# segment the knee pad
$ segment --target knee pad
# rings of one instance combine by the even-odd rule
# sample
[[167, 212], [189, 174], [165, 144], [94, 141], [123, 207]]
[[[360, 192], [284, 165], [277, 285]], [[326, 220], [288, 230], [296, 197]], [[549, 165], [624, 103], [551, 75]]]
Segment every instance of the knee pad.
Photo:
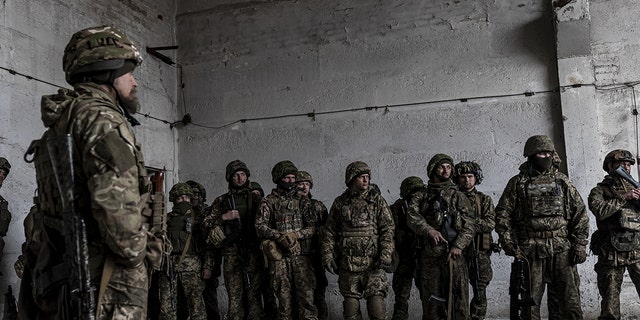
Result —
[[379, 295], [375, 295], [367, 298], [367, 307], [369, 318], [373, 320], [387, 320], [386, 305], [383, 297]]
[[345, 320], [352, 320], [361, 319], [359, 303], [359, 300], [354, 298], [345, 298], [343, 302], [343, 315]]

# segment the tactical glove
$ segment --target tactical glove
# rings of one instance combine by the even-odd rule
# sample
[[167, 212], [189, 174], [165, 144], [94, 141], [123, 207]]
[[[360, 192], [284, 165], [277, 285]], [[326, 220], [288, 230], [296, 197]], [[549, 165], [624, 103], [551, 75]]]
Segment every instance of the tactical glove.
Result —
[[326, 255], [324, 256], [323, 257], [322, 262], [325, 269], [330, 273], [336, 275], [337, 273], [337, 269], [338, 269], [334, 258], [330, 255]]
[[282, 233], [278, 239], [278, 243], [290, 253], [293, 254], [300, 254], [301, 250], [300, 244], [297, 240], [297, 234], [294, 232], [285, 232], [287, 233]]
[[207, 239], [209, 243], [210, 244], [217, 248], [221, 248], [224, 240], [225, 240], [225, 236], [224, 232], [220, 226], [215, 226], [210, 232], [208, 239]]
[[502, 248], [507, 256], [516, 256], [518, 252], [517, 247], [512, 243], [505, 243]]
[[575, 265], [580, 264], [585, 262], [587, 256], [586, 247], [581, 245], [574, 245], [571, 249], [569, 255], [570, 263], [571, 265]]

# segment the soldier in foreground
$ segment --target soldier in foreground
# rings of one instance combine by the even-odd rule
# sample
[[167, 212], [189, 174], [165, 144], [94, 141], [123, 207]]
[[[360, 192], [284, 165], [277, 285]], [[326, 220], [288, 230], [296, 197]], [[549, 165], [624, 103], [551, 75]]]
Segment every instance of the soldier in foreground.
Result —
[[[4, 238], [8, 230], [11, 219], [11, 214], [8, 208], [8, 203], [5, 198], [0, 195], [0, 260], [3, 255], [3, 249], [5, 245]], [[3, 157], [0, 157], [0, 189], [2, 186], [4, 181], [8, 175], [10, 171], [11, 166], [7, 159]]]
[[[272, 180], [276, 184], [276, 188], [262, 200], [256, 222], [256, 228], [258, 235], [263, 241], [261, 245], [268, 259], [272, 287], [278, 298], [278, 320], [301, 319], [317, 320], [317, 309], [314, 304], [313, 293], [315, 286], [315, 277], [311, 265], [312, 240], [316, 233], [317, 219], [311, 209], [311, 204], [308, 198], [300, 196], [296, 189], [295, 178], [298, 170], [292, 162], [285, 160], [277, 163], [272, 170]], [[298, 313], [294, 314], [297, 307]]]
[[566, 320], [583, 318], [580, 299], [579, 276], [576, 265], [586, 261], [586, 245], [588, 241], [589, 221], [583, 201], [568, 177], [553, 167], [555, 148], [550, 138], [545, 135], [537, 135], [529, 138], [524, 145], [524, 155], [528, 160], [519, 167], [520, 173], [509, 180], [496, 208], [496, 230], [499, 236], [501, 246], [507, 255], [527, 259], [530, 268], [531, 297], [536, 304], [523, 314], [523, 319], [540, 319], [540, 303], [546, 286], [548, 289], [548, 297], [549, 319], [559, 319]]
[[437, 154], [430, 159], [427, 168], [429, 180], [426, 190], [417, 192], [413, 194], [409, 203], [408, 218], [408, 225], [418, 236], [422, 237], [422, 249], [420, 253], [419, 268], [422, 293], [423, 319], [442, 319], [448, 316], [457, 319], [469, 319], [468, 298], [468, 272], [463, 250], [471, 244], [474, 233], [474, 221], [471, 216], [473, 211], [471, 204], [465, 195], [457, 190], [451, 179], [453, 172], [453, 159], [445, 154]]
[[312, 263], [316, 279], [316, 286], [314, 292], [314, 303], [318, 311], [318, 316], [319, 320], [326, 320], [328, 316], [328, 310], [325, 296], [325, 292], [328, 285], [328, 281], [326, 275], [322, 262], [321, 250], [320, 245], [321, 231], [327, 220], [328, 216], [328, 211], [325, 205], [320, 201], [312, 198], [310, 191], [313, 187], [313, 178], [307, 171], [299, 171], [296, 177], [296, 182], [299, 195], [306, 197], [311, 200], [311, 210], [318, 220], [317, 233], [312, 240]]
[[[178, 316], [177, 310], [179, 305], [186, 306], [186, 311], [190, 319], [206, 320], [204, 301], [202, 295], [204, 288], [204, 283], [201, 278], [202, 268], [201, 258], [197, 251], [195, 230], [200, 227], [196, 222], [195, 212], [190, 201], [193, 194], [192, 188], [184, 182], [180, 182], [171, 187], [169, 200], [173, 203], [172, 211], [168, 213], [167, 230], [167, 235], [172, 244], [171, 263], [168, 277], [160, 277], [159, 282], [161, 304], [160, 309], [160, 320], [176, 320]], [[183, 292], [184, 296], [177, 294]], [[184, 297], [184, 301], [178, 298]]]
[[495, 226], [495, 208], [491, 197], [477, 190], [476, 186], [482, 182], [483, 178], [482, 168], [476, 163], [471, 161], [469, 162], [461, 162], [455, 165], [454, 172], [454, 179], [458, 185], [458, 189], [466, 195], [474, 208], [475, 229], [476, 232], [471, 246], [469, 246], [465, 252], [465, 257], [467, 261], [469, 273], [469, 279], [472, 287], [474, 295], [470, 303], [470, 315], [472, 320], [484, 320], [487, 308], [487, 302], [486, 289], [492, 279], [493, 274], [490, 257], [492, 250], [493, 239], [491, 233]]
[[384, 300], [388, 291], [387, 272], [391, 272], [392, 262], [394, 226], [393, 219], [386, 202], [377, 189], [370, 185], [371, 170], [365, 162], [355, 161], [347, 166], [345, 176], [346, 190], [334, 200], [324, 232], [322, 244], [322, 261], [328, 272], [338, 275], [339, 290], [343, 297], [343, 318], [347, 320], [362, 319], [359, 302], [363, 297], [366, 301], [369, 319], [387, 319], [386, 305]]
[[415, 233], [408, 227], [407, 220], [408, 202], [412, 195], [419, 191], [425, 192], [425, 185], [422, 179], [416, 176], [412, 176], [404, 179], [401, 184], [400, 189], [400, 197], [402, 197], [389, 207], [395, 223], [395, 231], [394, 240], [396, 252], [398, 253], [399, 263], [393, 275], [392, 286], [395, 297], [393, 316], [392, 320], [404, 320], [409, 319], [408, 309], [410, 295], [414, 280], [419, 291], [422, 289], [420, 283], [420, 278], [417, 273], [417, 255], [419, 248], [419, 240]]
[[597, 275], [597, 283], [601, 299], [601, 311], [598, 319], [621, 319], [620, 304], [620, 296], [624, 273], [626, 269], [640, 296], [640, 223], [638, 223], [640, 216], [640, 190], [630, 177], [631, 166], [635, 164], [635, 160], [630, 151], [620, 149], [609, 152], [606, 156], [603, 163], [603, 170], [608, 173], [598, 185], [592, 189], [588, 198], [589, 208], [596, 218], [597, 230], [592, 236], [590, 246], [594, 254], [598, 256], [598, 260], [594, 268]]
[[225, 286], [228, 298], [228, 316], [230, 320], [263, 319], [263, 308], [262, 293], [263, 277], [267, 276], [264, 267], [260, 246], [255, 227], [256, 217], [261, 198], [250, 190], [250, 172], [245, 163], [239, 160], [235, 160], [226, 165], [226, 178], [229, 187], [228, 192], [217, 197], [212, 203], [211, 210], [205, 219], [203, 228], [208, 235], [208, 242], [221, 251], [224, 261], [224, 271]]
[[[132, 115], [138, 112], [140, 105], [137, 98], [137, 84], [132, 72], [141, 62], [139, 52], [126, 35], [108, 25], [81, 30], [74, 34], [64, 51], [63, 66], [67, 82], [74, 86], [74, 90], [61, 89], [57, 94], [42, 97], [42, 121], [48, 129], [40, 140], [33, 141], [25, 157], [34, 162], [39, 196], [34, 201], [44, 219], [37, 219], [39, 234], [28, 243], [25, 253], [26, 266], [21, 284], [19, 310], [21, 319], [57, 319], [86, 316], [95, 312], [97, 319], [143, 319], [146, 315], [149, 268], [159, 269], [162, 253], [163, 241], [154, 236], [160, 225], [148, 224], [163, 221], [152, 216], [161, 213], [148, 207], [149, 183], [141, 151], [130, 125], [138, 124]], [[57, 156], [56, 151], [71, 153], [73, 163]], [[64, 194], [58, 187], [55, 177], [65, 178]], [[79, 245], [74, 252], [68, 245], [72, 237]], [[76, 228], [66, 227], [68, 217]], [[94, 300], [97, 306], [97, 311], [90, 308]], [[74, 197], [68, 197], [72, 190]]]

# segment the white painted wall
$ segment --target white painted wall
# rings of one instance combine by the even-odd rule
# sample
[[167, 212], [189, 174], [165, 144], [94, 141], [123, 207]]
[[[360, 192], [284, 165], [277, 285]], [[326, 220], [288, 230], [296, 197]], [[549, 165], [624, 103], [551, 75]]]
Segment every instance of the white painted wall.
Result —
[[[63, 50], [74, 32], [87, 27], [104, 24], [112, 24], [127, 34], [141, 49], [144, 62], [134, 74], [139, 84], [139, 95], [142, 105], [142, 111], [158, 118], [173, 121], [176, 117], [177, 91], [176, 70], [143, 52], [145, 47], [175, 45], [174, 23], [175, 11], [175, 1], [163, 0], [146, 1], [16, 0], [0, 0], [0, 68], [0, 125], [0, 155], [11, 161], [12, 169], [0, 192], [9, 202], [9, 208], [13, 215], [0, 267], [0, 290], [3, 294], [9, 284], [17, 294], [19, 283], [12, 266], [20, 252], [20, 246], [24, 240], [22, 221], [30, 208], [36, 186], [34, 166], [21, 160], [31, 141], [40, 137], [44, 131], [40, 118], [40, 96], [57, 92], [57, 87], [11, 74], [3, 69], [9, 69], [63, 87], [71, 88], [65, 81], [62, 66]], [[175, 166], [174, 155], [174, 132], [168, 125], [156, 120], [139, 116], [142, 125], [134, 129], [149, 166], [169, 169], [167, 184], [172, 183]]]

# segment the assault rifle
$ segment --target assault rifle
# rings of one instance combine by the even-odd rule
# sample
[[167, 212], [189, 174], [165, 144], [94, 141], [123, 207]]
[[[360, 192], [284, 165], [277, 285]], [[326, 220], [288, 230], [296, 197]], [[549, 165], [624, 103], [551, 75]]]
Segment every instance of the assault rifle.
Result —
[[[245, 252], [243, 243], [242, 238], [242, 217], [240, 216], [233, 222], [236, 223], [236, 228], [233, 233], [230, 237], [226, 239], [231, 243], [235, 242], [236, 246], [238, 250], [239, 257], [241, 270], [243, 277], [243, 283], [248, 294], [249, 287], [251, 289], [251, 279], [246, 269], [245, 260]], [[231, 210], [237, 210], [234, 198], [232, 194], [229, 194], [228, 201]]]
[[91, 287], [89, 270], [87, 236], [85, 223], [80, 213], [75, 210], [74, 178], [73, 155], [73, 147], [72, 138], [68, 133], [58, 137], [47, 139], [47, 147], [51, 163], [62, 202], [62, 230], [66, 249], [62, 259], [69, 269], [69, 279], [64, 285], [64, 297], [67, 319], [88, 320], [93, 320], [95, 316], [95, 307], [94, 292], [95, 288]]
[[480, 274], [479, 274], [478, 251], [478, 241], [476, 241], [477, 236], [472, 237], [472, 244], [471, 242], [472, 250], [471, 265], [474, 270], [475, 278], [473, 282], [472, 288], [474, 296], [473, 299], [476, 300], [480, 298], [478, 293], [479, 281]]
[[8, 320], [17, 320], [18, 318], [16, 299], [15, 298], [12, 291], [12, 287], [9, 285], [6, 294], [5, 292], [4, 310], [4, 314], [3, 319]]
[[[160, 232], [159, 236], [163, 238], [164, 247], [163, 250], [163, 259], [162, 268], [169, 281], [169, 289], [171, 297], [171, 307], [175, 309], [176, 305], [175, 278], [174, 264], [171, 258], [172, 246], [166, 235], [166, 220], [162, 222], [161, 230], [155, 230], [155, 232]], [[152, 197], [160, 197], [160, 199], [153, 199], [157, 201], [161, 201], [161, 205], [164, 205], [164, 171], [155, 171], [152, 179], [153, 181], [154, 188]], [[158, 297], [162, 294], [160, 291]], [[159, 286], [157, 290], [160, 290]]]
[[530, 273], [528, 261], [525, 258], [516, 256], [511, 264], [510, 283], [509, 289], [510, 299], [510, 319], [513, 320], [525, 319], [525, 313], [531, 313], [531, 307], [538, 305], [531, 296]]

